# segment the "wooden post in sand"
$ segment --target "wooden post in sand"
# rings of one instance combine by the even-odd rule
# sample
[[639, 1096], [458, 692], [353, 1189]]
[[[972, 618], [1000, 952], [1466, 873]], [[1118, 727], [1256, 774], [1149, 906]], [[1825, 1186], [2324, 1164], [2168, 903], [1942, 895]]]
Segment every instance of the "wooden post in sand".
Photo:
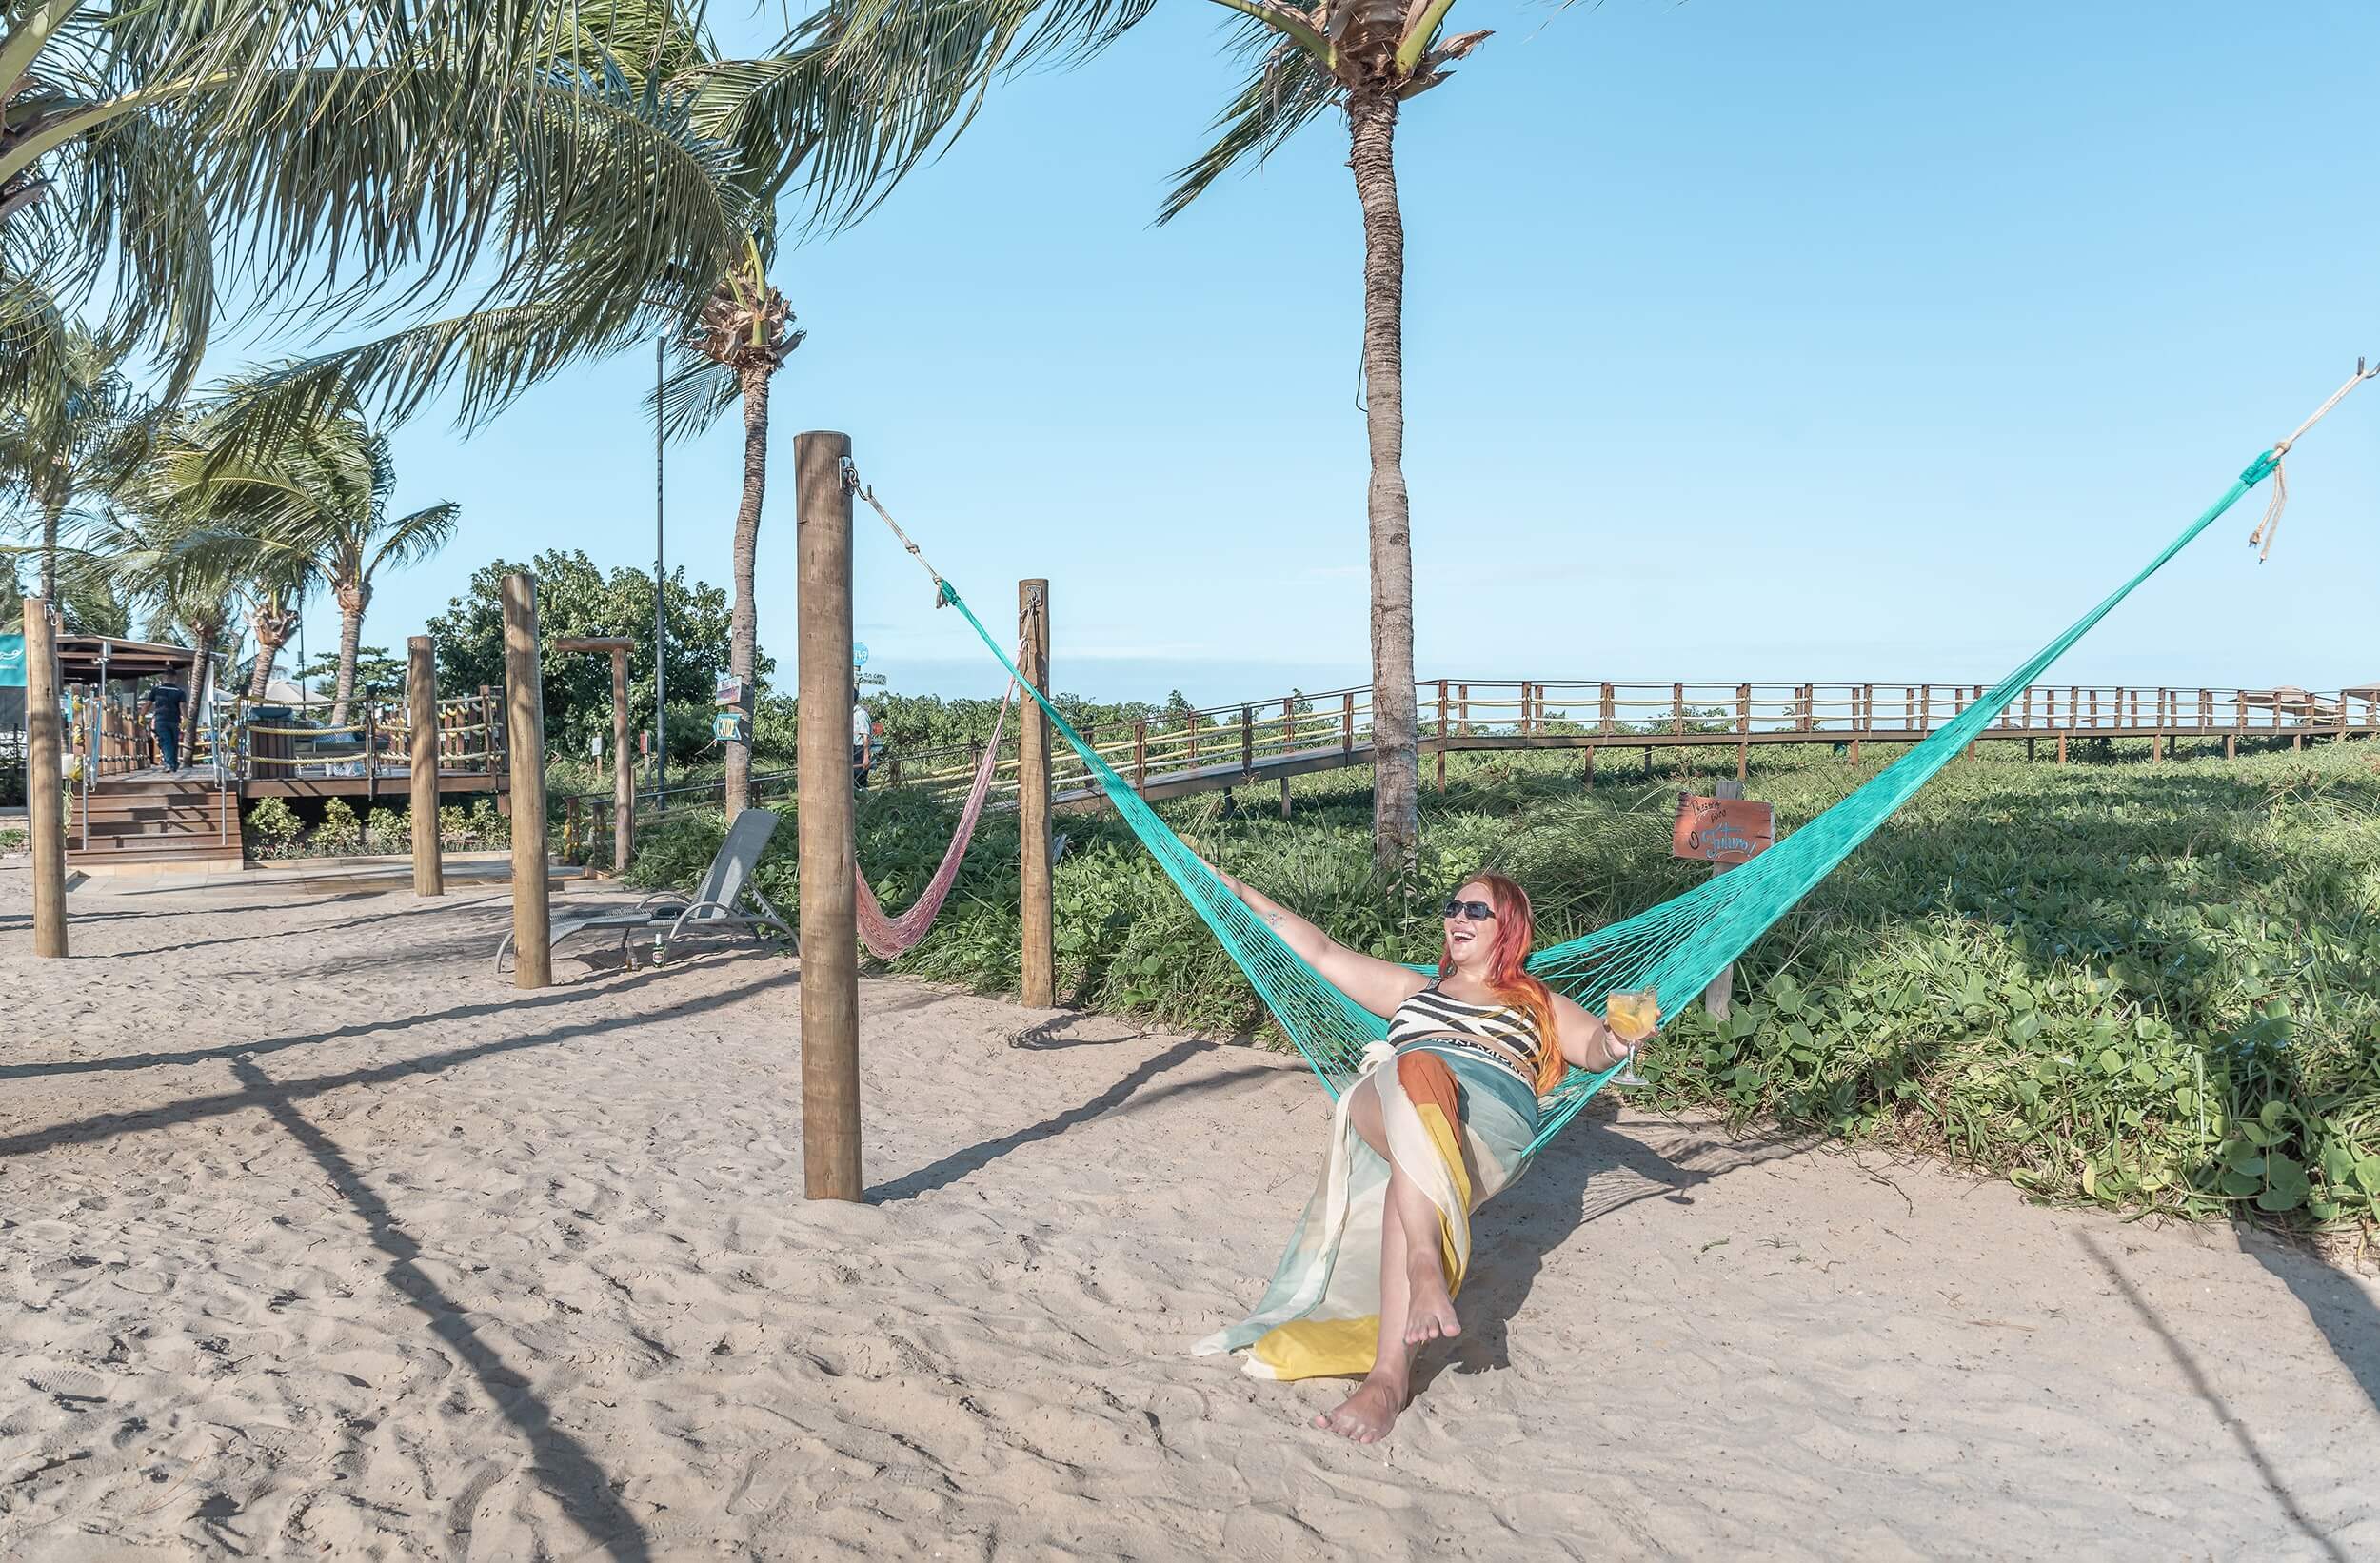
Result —
[[26, 713], [29, 746], [26, 779], [30, 842], [33, 874], [33, 954], [40, 959], [63, 959], [68, 953], [64, 862], [65, 834], [58, 666], [50, 604], [46, 599], [28, 597], [22, 601], [22, 625], [25, 644]]
[[502, 604], [510, 816], [516, 988], [538, 989], [551, 984], [542, 676], [534, 578], [525, 573], [511, 573], [502, 580]]
[[438, 825], [439, 788], [438, 721], [432, 640], [426, 636], [414, 636], [407, 640], [408, 785], [414, 893], [418, 896], [432, 897], [443, 895], [443, 861]]
[[857, 942], [850, 719], [852, 701], [852, 500], [846, 466], [852, 443], [841, 432], [811, 431], [795, 438], [798, 577], [798, 804], [801, 966], [800, 984], [803, 1161], [806, 1197], [858, 1200], [862, 1197], [858, 1052]]
[[633, 852], [633, 771], [628, 756], [629, 719], [628, 676], [628, 650], [625, 646], [611, 652], [613, 721], [614, 847], [613, 869], [615, 875], [625, 872]]
[[633, 849], [633, 781], [627, 761], [628, 736], [628, 680], [627, 660], [636, 643], [626, 637], [575, 637], [559, 639], [554, 645], [558, 653], [586, 653], [607, 655], [611, 673], [614, 829], [613, 868], [615, 875], [625, 870]]
[[[1049, 728], [1045, 713], [1028, 693], [1020, 705], [1018, 782], [1020, 814], [1021, 944], [1021, 1000], [1026, 1007], [1048, 1008], [1055, 1003], [1054, 953], [1053, 866], [1050, 860], [1050, 822]], [[1032, 689], [1046, 693], [1048, 688], [1049, 623], [1047, 580], [1027, 580], [1019, 582], [1020, 669]]]

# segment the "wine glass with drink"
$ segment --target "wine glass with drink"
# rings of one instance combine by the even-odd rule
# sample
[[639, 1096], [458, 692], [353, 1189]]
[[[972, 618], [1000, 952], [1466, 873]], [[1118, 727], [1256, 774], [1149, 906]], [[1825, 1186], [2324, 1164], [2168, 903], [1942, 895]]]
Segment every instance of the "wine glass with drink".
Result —
[[1608, 996], [1604, 1019], [1610, 1033], [1628, 1045], [1629, 1052], [1612, 1083], [1627, 1088], [1643, 1083], [1635, 1067], [1638, 1046], [1656, 1032], [1660, 1018], [1656, 990], [1649, 988], [1616, 991]]

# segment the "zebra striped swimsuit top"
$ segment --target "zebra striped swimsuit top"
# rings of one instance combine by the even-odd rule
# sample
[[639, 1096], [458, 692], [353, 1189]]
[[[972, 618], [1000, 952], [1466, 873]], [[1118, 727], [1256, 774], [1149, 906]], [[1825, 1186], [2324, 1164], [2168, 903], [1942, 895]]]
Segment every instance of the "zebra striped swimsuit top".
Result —
[[1422, 1040], [1478, 1055], [1508, 1070], [1535, 1089], [1546, 1041], [1527, 1011], [1502, 1003], [1474, 1004], [1443, 993], [1434, 978], [1429, 985], [1402, 1002], [1391, 1019], [1387, 1040], [1394, 1048]]

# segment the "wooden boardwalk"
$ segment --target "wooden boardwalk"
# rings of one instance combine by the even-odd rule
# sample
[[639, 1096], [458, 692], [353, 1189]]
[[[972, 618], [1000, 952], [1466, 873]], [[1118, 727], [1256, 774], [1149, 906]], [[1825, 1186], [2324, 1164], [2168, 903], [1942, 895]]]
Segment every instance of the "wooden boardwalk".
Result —
[[[1577, 750], [1591, 776], [1598, 752], [1636, 750], [1649, 772], [1655, 749], [1733, 749], [1739, 779], [1748, 775], [1754, 751], [1784, 745], [1824, 744], [1855, 762], [1869, 744], [1902, 748], [1929, 739], [1987, 692], [1983, 686], [1954, 684], [1726, 684], [1447, 680], [1417, 687], [1418, 746], [1443, 788], [1448, 753]], [[2380, 735], [2380, 684], [2328, 692], [2043, 684], [2022, 692], [1976, 742], [2025, 742], [2030, 758], [2046, 746], [2064, 763], [2077, 741], [2147, 742], [2155, 762], [2184, 743], [2219, 744], [2228, 758], [2244, 742], [2263, 746]], [[1372, 763], [1373, 690], [1361, 687], [1138, 719], [1124, 740], [1107, 730], [1085, 733], [1103, 760], [1151, 801], [1274, 782], [1307, 774]], [[971, 779], [982, 750], [974, 747], [897, 758], [878, 769], [891, 784], [955, 785]], [[1103, 795], [1079, 759], [1061, 745], [1055, 758], [1054, 806], [1098, 807]], [[996, 786], [1012, 785], [1013, 759], [1003, 759]]]
[[[1590, 776], [1600, 755], [1635, 752], [1649, 774], [1656, 749], [1732, 749], [1738, 778], [1748, 775], [1755, 752], [1823, 744], [1855, 762], [1870, 744], [1902, 748], [1932, 736], [1986, 691], [1973, 684], [1752, 684], [1445, 680], [1416, 686], [1418, 743], [1431, 781], [1443, 789], [1449, 753], [1573, 750]], [[1084, 730], [1101, 759], [1151, 801], [1280, 783], [1296, 777], [1373, 763], [1373, 689], [1350, 688], [1153, 715]], [[2029, 756], [2069, 762], [2078, 742], [2147, 742], [2159, 762], [2180, 745], [2300, 747], [2308, 742], [2380, 736], [2380, 683], [2330, 692], [2049, 685], [2025, 690], [1977, 742], [2025, 742]], [[983, 759], [979, 743], [885, 754], [872, 768], [870, 785], [964, 793]], [[1053, 743], [1052, 807], [1079, 811], [1104, 807], [1104, 794], [1068, 744]], [[605, 793], [563, 800], [566, 837], [575, 843], [606, 839], [611, 798]], [[639, 813], [718, 806], [723, 784], [712, 781], [638, 794]], [[990, 807], [1013, 807], [1017, 786], [1014, 728], [995, 769]], [[755, 801], [793, 796], [791, 769], [752, 774]]]

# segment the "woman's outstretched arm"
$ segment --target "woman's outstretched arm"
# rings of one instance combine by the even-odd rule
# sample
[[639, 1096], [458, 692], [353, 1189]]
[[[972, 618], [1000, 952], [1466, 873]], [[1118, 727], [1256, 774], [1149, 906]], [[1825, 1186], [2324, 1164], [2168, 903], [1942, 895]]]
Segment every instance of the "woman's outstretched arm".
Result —
[[1330, 981], [1369, 1011], [1386, 1018], [1425, 984], [1424, 976], [1401, 965], [1357, 952], [1336, 941], [1314, 923], [1236, 878], [1207, 863], [1208, 870], [1278, 934], [1281, 940]]

